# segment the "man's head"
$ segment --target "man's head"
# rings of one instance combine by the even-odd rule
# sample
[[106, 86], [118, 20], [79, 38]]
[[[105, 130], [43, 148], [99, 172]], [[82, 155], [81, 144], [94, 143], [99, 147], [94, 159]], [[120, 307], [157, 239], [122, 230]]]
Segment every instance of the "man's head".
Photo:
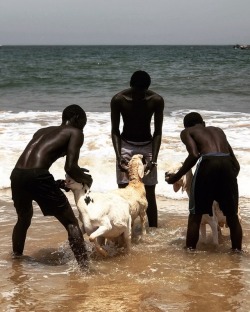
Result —
[[144, 90], [148, 89], [151, 83], [151, 79], [148, 73], [144, 71], [139, 70], [139, 71], [134, 72], [132, 76], [131, 77], [130, 82], [130, 86], [133, 88], [140, 90]]
[[84, 110], [78, 105], [74, 104], [67, 106], [63, 111], [62, 115], [62, 119], [63, 123], [67, 123], [68, 122], [74, 127], [78, 128], [82, 130], [86, 124], [87, 120], [86, 114]]
[[200, 114], [196, 112], [192, 112], [188, 114], [184, 117], [183, 124], [184, 122], [184, 127], [187, 128], [194, 126], [197, 124], [200, 124], [205, 125], [205, 124]]

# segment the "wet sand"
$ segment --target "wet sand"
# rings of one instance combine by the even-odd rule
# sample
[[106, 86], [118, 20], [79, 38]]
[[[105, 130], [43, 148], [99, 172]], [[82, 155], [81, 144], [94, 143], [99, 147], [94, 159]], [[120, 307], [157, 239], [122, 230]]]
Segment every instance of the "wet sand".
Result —
[[20, 259], [11, 259], [11, 237], [12, 229], [16, 221], [16, 215], [8, 192], [2, 193], [0, 203], [1, 218], [0, 235], [1, 245], [0, 272], [2, 277], [0, 283], [1, 290], [0, 301], [1, 311], [61, 311], [84, 311], [88, 312], [109, 311], [119, 312], [154, 311], [249, 311], [250, 295], [250, 271], [249, 250], [250, 234], [249, 199], [241, 198], [240, 203], [244, 235], [243, 242], [244, 254], [234, 254], [230, 252], [230, 244], [229, 231], [225, 227], [219, 246], [213, 246], [209, 232], [207, 244], [199, 243], [197, 251], [191, 253], [184, 250], [187, 220], [187, 200], [173, 200], [158, 196], [159, 218], [159, 229], [148, 229], [148, 234], [142, 239], [133, 243], [131, 254], [127, 255], [110, 246], [109, 257], [105, 258], [98, 256], [87, 241], [90, 259], [90, 268], [88, 273], [84, 273], [79, 270], [67, 242], [67, 234], [61, 225], [52, 217], [43, 217], [38, 207], [35, 205], [34, 214], [25, 247], [25, 255]]

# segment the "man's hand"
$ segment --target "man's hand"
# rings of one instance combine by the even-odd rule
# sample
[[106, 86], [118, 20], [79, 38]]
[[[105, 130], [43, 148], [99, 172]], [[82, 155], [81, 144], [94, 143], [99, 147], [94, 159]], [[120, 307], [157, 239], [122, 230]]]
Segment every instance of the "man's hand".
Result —
[[145, 172], [145, 175], [150, 174], [153, 169], [153, 168], [157, 166], [157, 163], [155, 162], [149, 161], [151, 162], [147, 162], [144, 172]]
[[89, 170], [85, 168], [81, 168], [82, 172], [83, 170], [83, 174], [82, 183], [83, 183], [87, 184], [89, 188], [90, 188], [93, 182], [93, 179], [91, 175], [86, 173], [87, 172], [89, 172]]
[[165, 181], [169, 184], [173, 184], [179, 180], [177, 178], [176, 180], [176, 175], [174, 174], [170, 174], [172, 173], [165, 172]]
[[59, 179], [55, 181], [57, 186], [61, 189], [65, 190], [67, 192], [71, 190], [69, 188], [65, 186], [65, 180], [61, 179]]
[[118, 166], [122, 172], [127, 172], [128, 170], [128, 161], [121, 157], [117, 159], [118, 165]]

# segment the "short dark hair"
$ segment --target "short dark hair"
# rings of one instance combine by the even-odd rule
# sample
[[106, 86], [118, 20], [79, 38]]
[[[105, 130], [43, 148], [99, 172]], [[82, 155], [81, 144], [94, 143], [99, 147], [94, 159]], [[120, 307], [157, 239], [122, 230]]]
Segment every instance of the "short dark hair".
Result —
[[151, 79], [148, 73], [144, 71], [139, 70], [139, 71], [134, 72], [132, 76], [131, 77], [130, 82], [130, 86], [134, 88], [143, 90], [144, 89], [148, 89], [151, 83]]
[[65, 121], [70, 120], [72, 117], [77, 116], [80, 118], [84, 119], [86, 121], [87, 119], [85, 111], [78, 105], [77, 104], [73, 104], [68, 106], [63, 110], [62, 116], [62, 120]]
[[203, 119], [201, 115], [199, 113], [195, 112], [190, 112], [192, 113], [189, 113], [185, 116], [183, 121], [185, 129], [186, 128], [191, 127], [197, 124], [203, 124]]

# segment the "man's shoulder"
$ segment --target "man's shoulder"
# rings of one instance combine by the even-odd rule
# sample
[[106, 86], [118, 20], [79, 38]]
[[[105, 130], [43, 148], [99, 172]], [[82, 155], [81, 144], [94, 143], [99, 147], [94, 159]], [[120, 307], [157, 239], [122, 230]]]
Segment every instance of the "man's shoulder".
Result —
[[37, 136], [45, 134], [53, 131], [58, 128], [60, 127], [58, 126], [47, 126], [49, 127], [45, 127], [41, 128], [34, 133], [34, 136]]
[[211, 131], [217, 130], [215, 131], [219, 130], [217, 131], [223, 131], [220, 127], [214, 126], [206, 126], [205, 128], [208, 130], [213, 130]]
[[124, 99], [124, 98], [128, 99], [126, 98], [130, 99], [132, 98], [131, 91], [130, 89], [127, 89], [123, 90], [119, 92], [113, 96], [112, 100], [119, 101]]
[[111, 108], [113, 104], [118, 105], [120, 104], [121, 105], [129, 101], [132, 101], [132, 97], [128, 90], [124, 90], [116, 94], [112, 97], [111, 104]]
[[157, 102], [164, 102], [163, 97], [157, 93], [151, 90], [148, 90], [146, 96], [148, 100], [153, 100]]

